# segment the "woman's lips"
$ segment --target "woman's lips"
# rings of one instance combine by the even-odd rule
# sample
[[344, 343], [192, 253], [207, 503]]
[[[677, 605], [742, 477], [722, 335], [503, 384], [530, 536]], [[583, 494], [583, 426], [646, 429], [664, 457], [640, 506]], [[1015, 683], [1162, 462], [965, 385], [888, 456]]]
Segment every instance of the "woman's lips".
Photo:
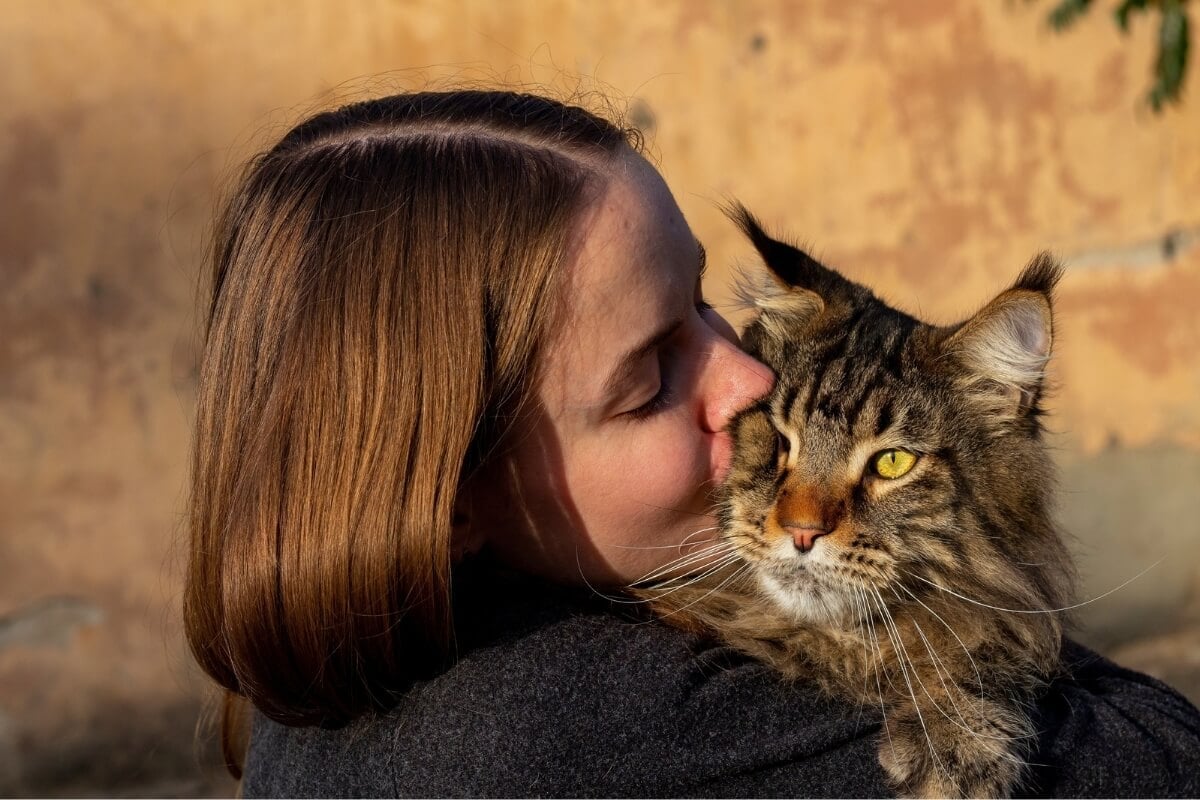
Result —
[[732, 436], [725, 430], [713, 434], [713, 440], [711, 448], [712, 477], [714, 486], [724, 481], [731, 467], [733, 447]]

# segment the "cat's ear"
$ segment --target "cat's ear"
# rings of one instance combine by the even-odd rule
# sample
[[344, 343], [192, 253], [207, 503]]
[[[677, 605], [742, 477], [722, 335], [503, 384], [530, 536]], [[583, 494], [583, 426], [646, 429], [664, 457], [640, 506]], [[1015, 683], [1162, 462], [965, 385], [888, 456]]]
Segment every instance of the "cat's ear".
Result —
[[745, 304], [760, 311], [781, 311], [793, 318], [807, 318], [820, 314], [831, 299], [831, 292], [836, 282], [845, 280], [800, 249], [770, 237], [763, 229], [758, 220], [740, 203], [732, 203], [723, 210], [750, 240], [760, 255], [767, 268], [760, 279], [750, 275], [742, 275], [736, 290]]
[[956, 330], [946, 341], [945, 348], [965, 368], [964, 389], [987, 404], [1000, 416], [1015, 417], [1035, 408], [1041, 395], [1053, 340], [1052, 292], [1062, 273], [1062, 266], [1048, 253], [1040, 253], [1027, 265], [1012, 288], [1002, 293]]

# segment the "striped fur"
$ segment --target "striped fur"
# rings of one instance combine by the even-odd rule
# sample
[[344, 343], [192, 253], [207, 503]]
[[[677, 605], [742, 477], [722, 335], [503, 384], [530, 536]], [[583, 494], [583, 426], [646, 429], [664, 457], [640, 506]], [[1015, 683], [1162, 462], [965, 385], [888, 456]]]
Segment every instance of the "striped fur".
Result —
[[[660, 611], [679, 622], [710, 630], [794, 678], [813, 679], [835, 694], [884, 711], [879, 758], [895, 790], [908, 796], [1001, 796], [1020, 786], [1034, 731], [1025, 709], [1058, 666], [1063, 607], [1070, 601], [1071, 561], [1049, 514], [1054, 480], [1041, 425], [1041, 398], [1052, 339], [1052, 292], [1061, 270], [1049, 255], [1037, 256], [1010, 288], [961, 325], [936, 328], [888, 306], [866, 289], [819, 264], [800, 250], [768, 236], [749, 213], [738, 207], [733, 214], [770, 269], [757, 285], [743, 288], [760, 312], [742, 336], [746, 347], [779, 375], [772, 395], [734, 420], [735, 460], [723, 491], [720, 519], [725, 547], [738, 556], [713, 575], [651, 592]], [[894, 480], [873, 473], [873, 458], [892, 447], [918, 454], [912, 471]], [[826, 531], [805, 551], [798, 531], [805, 527]]]

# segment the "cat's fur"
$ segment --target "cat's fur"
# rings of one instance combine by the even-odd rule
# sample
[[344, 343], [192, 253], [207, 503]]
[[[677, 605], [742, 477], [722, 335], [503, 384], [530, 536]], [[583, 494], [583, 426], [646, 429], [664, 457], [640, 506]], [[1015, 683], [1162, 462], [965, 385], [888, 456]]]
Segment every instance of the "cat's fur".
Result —
[[[1068, 603], [1073, 577], [1068, 554], [1050, 518], [1053, 473], [1043, 436], [1040, 404], [1053, 334], [1051, 294], [1062, 270], [1047, 253], [1035, 257], [1013, 285], [966, 322], [948, 327], [929, 326], [880, 302], [869, 290], [824, 267], [800, 250], [770, 237], [744, 208], [731, 212], [770, 269], [745, 295], [759, 313], [742, 335], [745, 347], [777, 372], [777, 383], [766, 400], [739, 415], [734, 424], [735, 453], [719, 511], [726, 566], [705, 580], [654, 592], [659, 610], [678, 622], [706, 629], [792, 678], [814, 680], [828, 692], [883, 711], [879, 758], [893, 789], [909, 796], [1003, 796], [1014, 790], [1023, 778], [1034, 734], [1027, 708], [1058, 667], [1062, 619], [1055, 611]], [[872, 465], [878, 453], [897, 448], [918, 456], [910, 472], [896, 479], [882, 478]]]

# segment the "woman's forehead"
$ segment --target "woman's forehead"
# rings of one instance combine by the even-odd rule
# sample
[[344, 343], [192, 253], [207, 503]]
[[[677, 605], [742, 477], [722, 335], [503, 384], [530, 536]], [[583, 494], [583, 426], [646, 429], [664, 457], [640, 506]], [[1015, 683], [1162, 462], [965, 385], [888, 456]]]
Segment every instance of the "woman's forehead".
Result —
[[690, 269], [695, 240], [673, 196], [657, 170], [638, 154], [629, 152], [618, 158], [599, 195], [586, 212], [578, 229], [577, 255], [569, 266], [568, 299], [588, 307], [593, 299], [607, 299], [611, 302], [631, 294], [635, 287], [650, 288], [682, 281], [684, 292], [690, 292], [694, 276]]
[[631, 153], [622, 158], [580, 220], [574, 257], [568, 260], [565, 286], [563, 323], [548, 354], [546, 379], [570, 382], [572, 388], [595, 396], [612, 364], [628, 347], [692, 305], [698, 266], [697, 244], [671, 193], [657, 171], [638, 155]]

